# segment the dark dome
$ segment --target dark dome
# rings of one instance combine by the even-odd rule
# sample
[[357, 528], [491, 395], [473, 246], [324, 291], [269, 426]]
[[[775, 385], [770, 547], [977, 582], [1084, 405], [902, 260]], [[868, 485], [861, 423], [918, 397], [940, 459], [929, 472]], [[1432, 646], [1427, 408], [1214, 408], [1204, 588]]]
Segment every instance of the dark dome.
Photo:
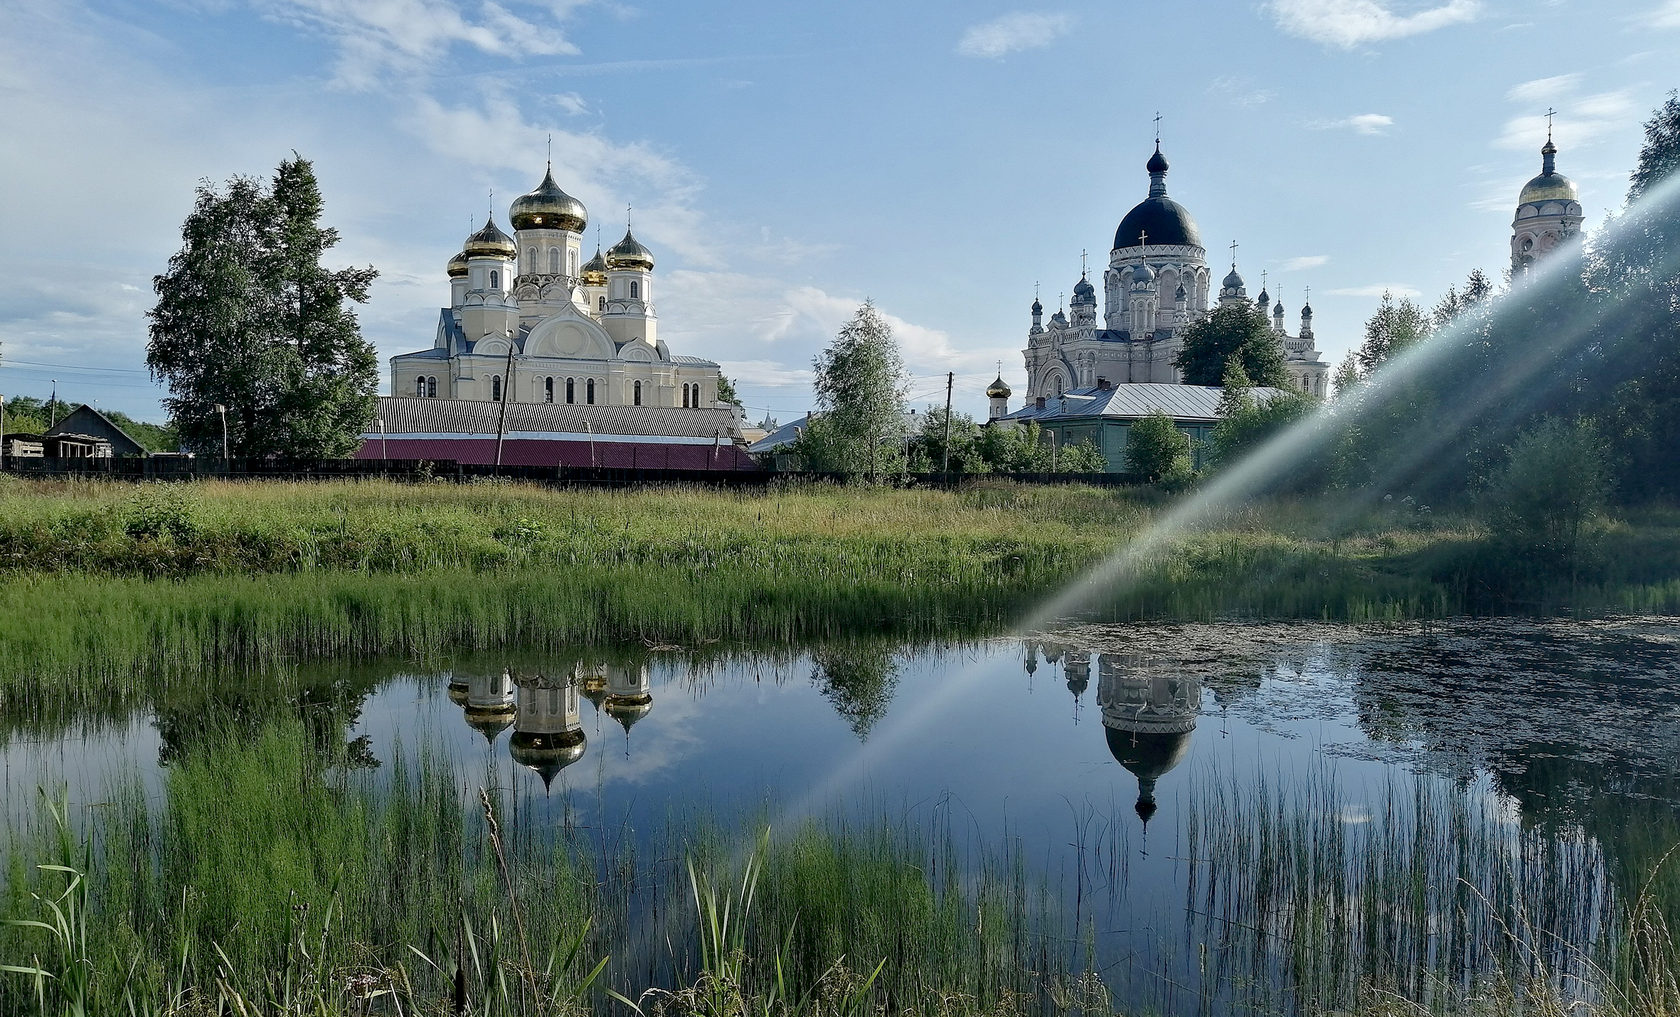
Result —
[[1149, 246], [1176, 245], [1202, 246], [1198, 228], [1187, 210], [1175, 201], [1163, 195], [1148, 198], [1129, 211], [1120, 223], [1115, 236], [1114, 249], [1144, 246], [1141, 234], [1146, 231]]
[[1186, 756], [1192, 732], [1132, 732], [1105, 726], [1105, 737], [1111, 753], [1120, 764], [1140, 779], [1156, 779], [1173, 768]]
[[1224, 277], [1223, 284], [1224, 288], [1234, 290], [1244, 287], [1244, 281], [1233, 265], [1232, 270]]
[[1031, 308], [1034, 313], [1038, 313], [1042, 311], [1042, 305], [1036, 297]]
[[1087, 277], [1082, 276], [1081, 280], [1077, 282], [1073, 289], [1073, 294], [1076, 300], [1082, 297], [1090, 297], [1094, 299], [1094, 287], [1090, 282]]
[[1169, 164], [1157, 145], [1156, 150], [1146, 164], [1146, 170], [1151, 174], [1168, 172]]

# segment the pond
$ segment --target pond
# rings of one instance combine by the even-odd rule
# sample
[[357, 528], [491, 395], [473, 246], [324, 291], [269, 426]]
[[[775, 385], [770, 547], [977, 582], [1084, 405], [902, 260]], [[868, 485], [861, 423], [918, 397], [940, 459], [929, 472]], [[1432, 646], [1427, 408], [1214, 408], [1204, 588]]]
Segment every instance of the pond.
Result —
[[[1610, 956], [1626, 909], [1680, 831], [1680, 624], [1657, 618], [1593, 622], [1462, 621], [1398, 627], [1266, 624], [1088, 626], [956, 645], [895, 645], [869, 641], [774, 650], [648, 647], [469, 656], [422, 669], [395, 664], [322, 669], [309, 694], [368, 769], [423, 748], [452, 759], [466, 795], [482, 784], [507, 790], [527, 823], [644, 839], [682, 815], [743, 816], [778, 827], [837, 814], [941, 826], [981, 851], [1002, 845], [1044, 880], [1068, 931], [1059, 948], [1101, 973], [1121, 1010], [1247, 1007], [1288, 1010], [1376, 983], [1422, 1000], [1511, 963], [1566, 983]], [[114, 779], [137, 773], [153, 793], [208, 711], [196, 704], [50, 730], [7, 728], [0, 753], [9, 822], [24, 822], [37, 786], [66, 783], [72, 800], [95, 800]]]

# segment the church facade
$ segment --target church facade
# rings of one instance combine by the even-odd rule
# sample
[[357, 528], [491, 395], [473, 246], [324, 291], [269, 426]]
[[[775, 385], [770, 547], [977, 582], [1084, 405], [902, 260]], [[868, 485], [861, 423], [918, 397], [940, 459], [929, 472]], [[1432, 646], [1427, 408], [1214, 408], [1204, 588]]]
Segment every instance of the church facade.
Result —
[[630, 407], [715, 408], [718, 404], [719, 364], [695, 357], [673, 355], [659, 336], [654, 300], [653, 254], [628, 229], [620, 242], [580, 263], [587, 213], [583, 204], [556, 185], [550, 168], [538, 188], [515, 199], [509, 210], [511, 237], [490, 217], [447, 264], [451, 303], [441, 310], [432, 348], [391, 358], [392, 392], [395, 397]]
[[[1183, 378], [1175, 364], [1187, 328], [1208, 315], [1213, 305], [1250, 301], [1234, 264], [1215, 292], [1198, 226], [1186, 208], [1168, 196], [1166, 181], [1169, 165], [1158, 145], [1146, 165], [1149, 181], [1148, 195], [1120, 220], [1102, 279], [1104, 299], [1100, 317], [1096, 289], [1086, 271], [1075, 285], [1067, 310], [1058, 309], [1046, 324], [1041, 303], [1034, 299], [1025, 355], [1028, 404], [1128, 384], [1183, 384]], [[1290, 380], [1301, 391], [1318, 396], [1327, 394], [1330, 368], [1314, 346], [1311, 306], [1303, 306], [1299, 333], [1290, 336], [1285, 329], [1285, 309], [1263, 290], [1253, 302], [1270, 318], [1283, 343]]]

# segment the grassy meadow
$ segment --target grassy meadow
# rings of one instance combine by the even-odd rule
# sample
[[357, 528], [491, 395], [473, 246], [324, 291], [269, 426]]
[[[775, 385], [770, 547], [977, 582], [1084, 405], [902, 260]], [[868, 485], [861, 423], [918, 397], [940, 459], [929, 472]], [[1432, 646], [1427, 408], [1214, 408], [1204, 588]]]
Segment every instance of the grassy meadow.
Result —
[[[802, 487], [746, 492], [691, 489], [581, 491], [502, 483], [407, 485], [387, 482], [131, 484], [78, 480], [32, 481], [0, 477], [0, 696], [108, 703], [136, 692], [136, 684], [207, 666], [253, 666], [318, 656], [423, 655], [447, 648], [543, 647], [579, 641], [770, 642], [869, 633], [903, 636], [973, 635], [1003, 628], [1077, 581], [1087, 568], [1147, 530], [1170, 505], [1161, 492], [983, 483], [956, 491]], [[1379, 620], [1497, 612], [1669, 612], [1680, 608], [1680, 514], [1656, 512], [1612, 525], [1601, 537], [1595, 567], [1572, 579], [1513, 590], [1492, 581], [1490, 537], [1472, 517], [1379, 503], [1354, 510], [1280, 500], [1230, 509], [1116, 583], [1083, 589], [1082, 612], [1105, 619], [1250, 617]]]

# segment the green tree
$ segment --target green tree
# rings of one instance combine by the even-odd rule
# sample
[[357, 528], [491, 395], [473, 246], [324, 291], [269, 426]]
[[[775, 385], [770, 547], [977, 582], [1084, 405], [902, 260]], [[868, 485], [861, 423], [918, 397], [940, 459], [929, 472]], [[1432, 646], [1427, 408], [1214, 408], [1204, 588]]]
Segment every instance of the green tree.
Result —
[[1409, 298], [1402, 297], [1397, 303], [1391, 292], [1385, 291], [1377, 310], [1366, 323], [1364, 340], [1356, 355], [1362, 377], [1367, 378], [1382, 365], [1424, 339], [1429, 334], [1429, 326], [1421, 309]]
[[[949, 442], [950, 447], [949, 466], [952, 473], [990, 472], [992, 468], [982, 455], [977, 446], [979, 427], [972, 417], [960, 411], [952, 411], [950, 415]], [[915, 444], [914, 454], [919, 454], [926, 470], [935, 471], [941, 470], [945, 462], [946, 440], [946, 412], [944, 407], [935, 407], [923, 415], [920, 432]]]
[[830, 644], [813, 652], [813, 682], [861, 741], [866, 740], [873, 726], [885, 715], [898, 687], [900, 666], [892, 648], [888, 645], [870, 642]]
[[1546, 417], [1512, 444], [1508, 460], [1486, 495], [1491, 510], [1489, 514], [1496, 542], [1504, 548], [1507, 563], [1519, 570], [1578, 574], [1608, 497], [1610, 482], [1597, 425], [1586, 417], [1571, 422]]
[[740, 405], [740, 400], [737, 394], [732, 380], [720, 372], [717, 387], [717, 398], [720, 402], [732, 405]]
[[1099, 446], [1093, 439], [1088, 438], [1077, 444], [1064, 447], [1060, 453], [1058, 466], [1061, 472], [1072, 473], [1099, 473], [1108, 471], [1108, 463]]
[[181, 441], [191, 448], [220, 451], [222, 424], [213, 406], [226, 405], [229, 444], [235, 456], [337, 457], [353, 453], [374, 412], [378, 362], [372, 344], [363, 339], [351, 303], [364, 302], [376, 273], [370, 268], [328, 271], [319, 260], [339, 240], [336, 231], [319, 225], [323, 202], [309, 161], [296, 157], [281, 163], [271, 187], [249, 177], [235, 177], [221, 189], [204, 182], [182, 229], [182, 246], [153, 284], [159, 299], [151, 312], [148, 368], [171, 389], [165, 405]]
[[1281, 339], [1268, 321], [1264, 312], [1245, 302], [1219, 306], [1211, 314], [1185, 329], [1184, 341], [1175, 361], [1187, 385], [1219, 386], [1231, 357], [1238, 357], [1247, 376], [1253, 384], [1281, 388], [1289, 383]]
[[1189, 449], [1186, 434], [1178, 429], [1172, 419], [1162, 412], [1156, 411], [1130, 424], [1127, 437], [1126, 456], [1128, 471], [1154, 483], [1175, 472], [1187, 471], [1190, 465]]
[[902, 357], [889, 325], [871, 301], [865, 303], [842, 329], [833, 343], [814, 359], [815, 392], [832, 448], [833, 464], [844, 472], [867, 475], [872, 479], [903, 470], [905, 463], [905, 428], [902, 405], [909, 390]]

